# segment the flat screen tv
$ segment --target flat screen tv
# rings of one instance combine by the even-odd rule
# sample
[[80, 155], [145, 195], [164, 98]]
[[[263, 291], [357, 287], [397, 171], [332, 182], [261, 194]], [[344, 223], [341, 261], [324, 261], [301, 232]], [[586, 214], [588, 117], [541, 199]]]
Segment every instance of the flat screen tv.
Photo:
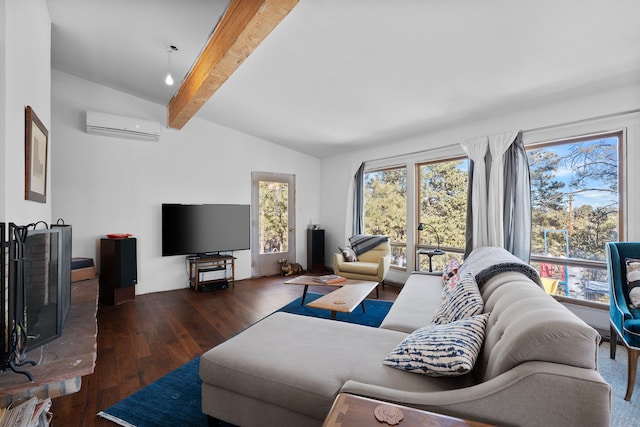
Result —
[[221, 252], [250, 249], [250, 205], [220, 204], [162, 204], [162, 256], [212, 254]]

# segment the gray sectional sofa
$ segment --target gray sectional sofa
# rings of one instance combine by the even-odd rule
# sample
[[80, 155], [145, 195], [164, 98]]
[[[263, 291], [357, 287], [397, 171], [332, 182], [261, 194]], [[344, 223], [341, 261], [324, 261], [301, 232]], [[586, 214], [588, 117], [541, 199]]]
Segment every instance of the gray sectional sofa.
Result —
[[461, 376], [433, 377], [393, 368], [382, 363], [387, 356], [409, 333], [430, 323], [440, 304], [443, 285], [442, 276], [416, 273], [411, 275], [379, 328], [281, 313], [271, 315], [203, 355], [200, 362], [203, 412], [211, 417], [240, 426], [321, 426], [338, 392], [350, 393], [468, 419], [504, 426], [549, 426], [610, 425], [611, 390], [597, 370], [598, 333], [543, 291], [535, 274], [529, 274], [506, 256], [495, 256], [496, 248], [481, 248], [471, 253], [460, 270], [474, 269], [488, 318], [483, 344], [472, 372]]

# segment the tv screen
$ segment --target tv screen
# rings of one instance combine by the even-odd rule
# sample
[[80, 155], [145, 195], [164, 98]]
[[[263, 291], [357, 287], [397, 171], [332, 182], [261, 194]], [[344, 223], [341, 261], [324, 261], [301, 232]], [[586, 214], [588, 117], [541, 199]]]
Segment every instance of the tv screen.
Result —
[[201, 254], [250, 249], [250, 205], [219, 204], [162, 204], [162, 256]]

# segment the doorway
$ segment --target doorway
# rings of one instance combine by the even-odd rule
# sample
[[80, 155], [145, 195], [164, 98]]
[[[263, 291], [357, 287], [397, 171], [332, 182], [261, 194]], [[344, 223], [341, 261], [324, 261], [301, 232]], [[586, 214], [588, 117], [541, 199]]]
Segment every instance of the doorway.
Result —
[[295, 175], [259, 172], [252, 172], [252, 261], [252, 277], [259, 277], [280, 274], [280, 265], [278, 261], [286, 259], [292, 262], [295, 260], [296, 247], [295, 236]]

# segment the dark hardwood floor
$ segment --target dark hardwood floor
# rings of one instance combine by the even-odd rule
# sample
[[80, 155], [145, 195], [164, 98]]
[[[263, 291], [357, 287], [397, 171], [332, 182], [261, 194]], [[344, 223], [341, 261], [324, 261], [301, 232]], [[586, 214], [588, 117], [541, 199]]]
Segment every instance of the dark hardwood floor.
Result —
[[[135, 302], [126, 303], [116, 307], [100, 304], [98, 312], [97, 359], [94, 374], [83, 377], [81, 390], [77, 393], [54, 399], [52, 409], [54, 415], [53, 423], [56, 427], [91, 426], [114, 427], [113, 423], [100, 418], [96, 414], [227, 339], [296, 298], [302, 295], [303, 286], [283, 285], [283, 276], [237, 281], [235, 287], [216, 291], [196, 293], [189, 289], [185, 289], [136, 296]], [[393, 286], [380, 287], [380, 299], [394, 301], [400, 289]], [[332, 289], [320, 287], [310, 287], [309, 292], [325, 293]]]

